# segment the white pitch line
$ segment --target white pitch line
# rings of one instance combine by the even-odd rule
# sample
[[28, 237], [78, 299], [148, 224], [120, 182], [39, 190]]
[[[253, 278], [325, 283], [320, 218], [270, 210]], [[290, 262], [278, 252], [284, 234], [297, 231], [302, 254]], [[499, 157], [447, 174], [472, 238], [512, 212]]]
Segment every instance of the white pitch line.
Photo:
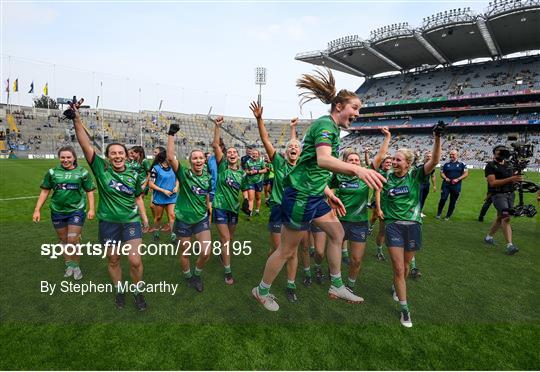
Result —
[[28, 196], [24, 197], [20, 197], [8, 198], [0, 199], [0, 201], [8, 201], [15, 200], [28, 199], [37, 198], [40, 196]]

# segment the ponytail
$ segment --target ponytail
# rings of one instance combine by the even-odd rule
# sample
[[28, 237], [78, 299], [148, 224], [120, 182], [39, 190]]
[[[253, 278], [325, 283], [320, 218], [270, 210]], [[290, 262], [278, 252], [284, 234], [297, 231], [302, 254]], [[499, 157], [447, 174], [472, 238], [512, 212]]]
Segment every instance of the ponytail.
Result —
[[315, 70], [313, 75], [308, 74], [304, 74], [297, 80], [296, 85], [298, 88], [308, 90], [299, 94], [300, 98], [300, 108], [306, 103], [315, 99], [319, 99], [323, 103], [331, 105], [331, 112], [333, 112], [337, 104], [345, 104], [352, 98], [358, 98], [355, 93], [344, 89], [339, 91], [336, 95], [335, 79], [330, 69], [325, 68], [325, 71]]

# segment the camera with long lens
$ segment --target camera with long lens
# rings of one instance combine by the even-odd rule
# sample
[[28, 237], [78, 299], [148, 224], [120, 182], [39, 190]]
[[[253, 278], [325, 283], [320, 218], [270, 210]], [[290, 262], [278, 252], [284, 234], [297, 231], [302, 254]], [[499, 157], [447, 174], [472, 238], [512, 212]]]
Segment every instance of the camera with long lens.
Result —
[[[513, 168], [517, 175], [522, 175], [534, 154], [534, 147], [532, 144], [517, 142], [513, 142], [511, 145], [512, 149], [504, 148], [499, 149], [499, 153], [500, 157], [505, 159]], [[530, 193], [534, 193], [538, 191], [540, 187], [534, 183], [529, 181], [522, 181], [513, 185], [518, 192], [519, 202], [511, 211], [511, 215], [518, 217], [526, 216], [532, 218], [538, 213], [534, 205], [525, 205], [523, 199], [523, 195], [525, 192]]]

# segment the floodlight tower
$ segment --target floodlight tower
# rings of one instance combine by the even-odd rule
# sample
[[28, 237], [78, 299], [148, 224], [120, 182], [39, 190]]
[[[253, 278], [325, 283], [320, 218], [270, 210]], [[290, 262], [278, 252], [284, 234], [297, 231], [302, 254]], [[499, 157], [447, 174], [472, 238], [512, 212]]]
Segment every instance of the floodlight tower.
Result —
[[266, 85], [266, 75], [267, 69], [264, 67], [258, 67], [256, 68], [255, 83], [257, 85], [259, 85], [258, 104], [261, 105], [262, 99], [261, 93], [262, 89], [262, 85]]

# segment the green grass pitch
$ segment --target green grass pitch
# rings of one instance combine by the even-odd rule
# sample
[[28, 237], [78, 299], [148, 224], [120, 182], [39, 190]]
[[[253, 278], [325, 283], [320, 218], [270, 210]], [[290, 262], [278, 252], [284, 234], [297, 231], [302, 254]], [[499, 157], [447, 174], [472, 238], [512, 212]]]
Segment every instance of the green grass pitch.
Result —
[[[178, 294], [147, 294], [148, 311], [138, 314], [131, 302], [121, 312], [114, 308], [112, 294], [56, 294], [52, 296], [39, 293], [40, 280], [63, 281], [63, 261], [40, 256], [40, 244], [56, 242], [48, 207], [43, 207], [41, 224], [32, 224], [31, 217], [37, 198], [12, 199], [38, 195], [40, 182], [48, 167], [57, 161], [0, 160], [0, 286], [1, 290], [0, 313], [0, 369], [222, 369], [385, 369], [396, 370], [419, 369], [526, 369], [540, 369], [540, 303], [538, 292], [540, 277], [540, 233], [538, 217], [513, 219], [514, 241], [521, 251], [514, 257], [505, 256], [501, 233], [496, 236], [498, 247], [485, 246], [482, 240], [496, 212], [491, 208], [483, 224], [476, 220], [486, 189], [482, 171], [470, 171], [452, 221], [434, 220], [438, 194], [431, 193], [427, 200], [422, 249], [416, 258], [423, 277], [408, 282], [408, 292], [414, 328], [405, 330], [399, 323], [398, 310], [390, 294], [392, 275], [390, 262], [376, 262], [373, 236], [368, 242], [362, 273], [358, 281], [358, 291], [367, 301], [361, 306], [328, 300], [327, 284], [306, 289], [301, 285], [302, 271], [298, 276], [298, 304], [288, 304], [284, 294], [285, 280], [283, 272], [272, 287], [282, 308], [276, 313], [265, 311], [251, 296], [250, 289], [259, 282], [268, 252], [269, 238], [266, 228], [268, 210], [263, 206], [262, 215], [248, 222], [242, 216], [235, 240], [252, 241], [253, 253], [248, 256], [233, 257], [232, 266], [237, 282], [231, 287], [224, 285], [220, 263], [214, 256], [203, 273], [205, 290], [201, 295], [187, 288], [176, 258], [169, 256], [144, 257], [145, 280], [149, 282], [166, 281], [180, 283]], [[82, 281], [109, 283], [106, 261], [96, 257], [83, 257], [81, 264], [85, 276]], [[83, 242], [97, 240], [97, 221], [87, 221], [83, 231]], [[540, 174], [528, 174], [526, 178], [540, 183]], [[536, 204], [534, 195], [526, 194], [526, 202]], [[128, 278], [127, 264], [123, 262], [124, 278]], [[151, 242], [151, 236], [145, 235], [144, 242]], [[348, 269], [343, 268], [344, 279]]]

